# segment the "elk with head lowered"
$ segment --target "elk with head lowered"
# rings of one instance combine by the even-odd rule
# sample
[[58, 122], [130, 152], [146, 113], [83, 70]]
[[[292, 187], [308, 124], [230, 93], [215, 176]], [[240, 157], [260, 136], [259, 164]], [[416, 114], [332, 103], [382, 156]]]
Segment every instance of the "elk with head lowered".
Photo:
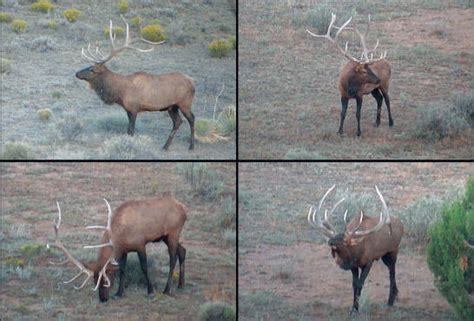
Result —
[[153, 294], [153, 287], [148, 277], [148, 273], [146, 249], [146, 244], [150, 242], [158, 242], [162, 241], [166, 243], [170, 257], [168, 278], [164, 293], [169, 294], [173, 281], [173, 272], [178, 258], [180, 267], [178, 287], [184, 287], [185, 260], [186, 250], [179, 242], [180, 234], [186, 219], [185, 206], [170, 196], [136, 201], [128, 201], [124, 203], [113, 212], [108, 202], [104, 199], [108, 209], [108, 220], [106, 226], [88, 226], [87, 229], [94, 229], [105, 230], [102, 239], [102, 245], [84, 246], [84, 248], [99, 248], [97, 262], [89, 263], [82, 263], [71, 254], [58, 238], [58, 234], [61, 222], [61, 211], [58, 201], [58, 221], [54, 220], [55, 242], [46, 244], [48, 248], [54, 247], [63, 251], [66, 256], [66, 260], [59, 262], [49, 262], [55, 265], [61, 265], [70, 262], [79, 268], [79, 273], [70, 280], [63, 283], [69, 284], [84, 274], [86, 277], [80, 286], [74, 286], [75, 289], [82, 289], [93, 276], [95, 285], [94, 290], [99, 289], [99, 298], [103, 303], [109, 299], [109, 289], [113, 286], [115, 274], [119, 269], [119, 285], [116, 296], [122, 296], [124, 291], [124, 275], [128, 252], [137, 252], [142, 271], [145, 277], [149, 294]]
[[337, 202], [329, 214], [326, 209], [323, 220], [320, 216], [321, 207], [325, 199], [335, 186], [332, 186], [324, 195], [319, 204], [317, 209], [310, 208], [308, 219], [310, 225], [318, 229], [328, 240], [328, 244], [331, 248], [331, 253], [337, 264], [344, 270], [351, 270], [353, 278], [353, 305], [350, 313], [358, 312], [359, 306], [359, 299], [362, 288], [374, 261], [381, 258], [384, 263], [389, 269], [390, 283], [390, 289], [388, 301], [388, 305], [392, 306], [398, 293], [395, 275], [395, 268], [399, 246], [403, 233], [403, 226], [400, 220], [396, 217], [390, 215], [384, 199], [376, 185], [375, 187], [376, 191], [382, 203], [383, 210], [378, 217], [373, 217], [365, 216], [362, 211], [359, 217], [355, 217], [349, 222], [347, 222], [347, 209], [344, 215], [345, 229], [343, 233], [336, 233], [334, 228], [327, 219], [332, 214], [336, 208], [344, 199]]
[[[377, 115], [375, 125], [379, 127], [381, 119], [381, 107], [384, 99], [387, 108], [389, 120], [389, 126], [392, 127], [394, 123], [391, 113], [390, 106], [390, 101], [388, 92], [391, 73], [391, 68], [389, 63], [386, 59], [386, 51], [380, 54], [379, 58], [374, 58], [374, 54], [379, 44], [378, 40], [373, 49], [368, 49], [366, 43], [366, 38], [370, 28], [371, 21], [369, 16], [366, 31], [362, 33], [358, 30], [354, 19], [353, 27], [347, 27], [352, 20], [352, 16], [340, 27], [335, 26], [336, 15], [333, 13], [326, 35], [318, 35], [306, 30], [311, 36], [325, 38], [329, 40], [349, 61], [342, 69], [339, 78], [338, 86], [341, 96], [341, 102], [342, 106], [340, 124], [338, 132], [343, 135], [343, 126], [349, 99], [355, 99], [357, 107], [356, 113], [357, 123], [357, 136], [361, 136], [361, 130], [360, 121], [362, 104], [364, 95], [372, 94], [377, 102]], [[348, 53], [348, 42], [343, 50], [336, 41], [343, 30], [353, 30], [359, 36], [363, 51], [359, 60]], [[331, 37], [332, 28], [337, 29], [334, 39]]]
[[[133, 136], [138, 112], [153, 111], [167, 111], [173, 122], [173, 128], [163, 148], [164, 150], [168, 149], [182, 121], [179, 111], [183, 114], [189, 123], [191, 134], [190, 150], [194, 148], [194, 116], [191, 110], [192, 103], [195, 92], [195, 87], [192, 78], [180, 72], [175, 72], [158, 75], [154, 75], [143, 72], [138, 72], [128, 75], [123, 75], [112, 72], [104, 64], [125, 49], [132, 49], [143, 53], [152, 51], [154, 47], [147, 49], [141, 49], [133, 46], [129, 33], [129, 25], [122, 16], [126, 26], [125, 42], [118, 47], [115, 43], [115, 36], [113, 32], [112, 20], [110, 20], [109, 36], [111, 44], [111, 50], [107, 56], [103, 55], [98, 47], [94, 50], [88, 45], [87, 52], [82, 48], [82, 57], [94, 64], [89, 67], [85, 68], [76, 73], [77, 78], [87, 81], [104, 103], [109, 104], [117, 103], [126, 110], [129, 121], [128, 134]], [[165, 42], [151, 42], [142, 38], [141, 41], [155, 46]]]

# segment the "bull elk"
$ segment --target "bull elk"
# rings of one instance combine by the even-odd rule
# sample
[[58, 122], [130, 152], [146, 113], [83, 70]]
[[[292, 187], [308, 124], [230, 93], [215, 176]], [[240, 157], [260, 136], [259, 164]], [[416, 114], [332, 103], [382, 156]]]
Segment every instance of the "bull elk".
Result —
[[[88, 45], [87, 52], [82, 48], [82, 57], [94, 64], [89, 67], [85, 68], [76, 73], [77, 78], [87, 81], [103, 102], [110, 105], [116, 103], [122, 106], [126, 112], [129, 120], [128, 135], [134, 136], [135, 123], [138, 112], [153, 111], [167, 111], [173, 122], [173, 127], [163, 148], [164, 150], [168, 149], [176, 133], [182, 122], [180, 111], [189, 123], [191, 134], [190, 150], [194, 149], [194, 115], [191, 110], [195, 89], [192, 78], [180, 72], [175, 72], [158, 75], [154, 75], [143, 72], [138, 72], [128, 75], [123, 75], [112, 72], [104, 64], [125, 49], [130, 49], [144, 53], [152, 51], [154, 47], [147, 49], [141, 49], [133, 46], [129, 33], [129, 26], [125, 19], [121, 16], [126, 25], [125, 42], [119, 46], [115, 44], [115, 37], [112, 33], [113, 27], [112, 20], [110, 20], [109, 35], [111, 46], [110, 53], [105, 57], [97, 46], [95, 51]], [[152, 45], [158, 45], [165, 42], [152, 42], [141, 38], [142, 41]]]
[[[388, 301], [388, 305], [392, 306], [398, 293], [395, 275], [395, 268], [399, 246], [403, 233], [403, 226], [398, 218], [390, 215], [384, 199], [376, 185], [375, 187], [376, 191], [382, 203], [383, 209], [378, 218], [366, 216], [361, 212], [359, 218], [355, 217], [348, 223], [347, 220], [347, 209], [344, 214], [345, 228], [344, 233], [336, 233], [335, 230], [328, 220], [328, 213], [325, 209], [324, 218], [319, 217], [322, 205], [325, 199], [335, 186], [332, 186], [324, 195], [319, 204], [318, 209], [309, 208], [308, 220], [310, 225], [318, 229], [328, 239], [328, 243], [331, 249], [331, 253], [337, 264], [344, 270], [351, 270], [353, 279], [352, 285], [353, 289], [353, 304], [350, 314], [358, 312], [359, 306], [359, 299], [362, 288], [374, 261], [381, 258], [384, 263], [389, 269], [390, 285], [390, 289]], [[336, 203], [332, 210], [330, 211], [329, 216], [333, 213], [336, 208], [344, 199]]]
[[[361, 33], [357, 28], [357, 26], [354, 19], [352, 28], [347, 26], [352, 20], [352, 16], [340, 27], [335, 26], [336, 15], [332, 12], [332, 17], [326, 35], [321, 35], [315, 34], [308, 30], [306, 30], [311, 36], [315, 37], [326, 38], [350, 61], [341, 69], [338, 86], [341, 96], [341, 102], [342, 106], [340, 124], [338, 132], [341, 136], [343, 133], [343, 126], [349, 99], [356, 99], [357, 136], [361, 135], [360, 121], [362, 104], [364, 95], [372, 94], [377, 103], [377, 113], [375, 125], [379, 127], [381, 116], [381, 107], [384, 99], [387, 108], [389, 120], [389, 126], [392, 127], [394, 123], [391, 113], [390, 106], [390, 101], [388, 92], [391, 73], [391, 68], [389, 63], [386, 59], [386, 51], [380, 54], [379, 58], [373, 58], [379, 43], [378, 39], [373, 49], [369, 50], [366, 44], [366, 37], [370, 29], [371, 20], [369, 15], [367, 26], [365, 32]], [[359, 60], [348, 53], [348, 42], [343, 50], [336, 41], [343, 30], [352, 30], [359, 36], [363, 51]], [[332, 28], [337, 29], [334, 39], [330, 36]]]
[[64, 283], [68, 284], [74, 281], [84, 274], [86, 277], [80, 286], [73, 285], [75, 289], [82, 289], [93, 276], [95, 285], [94, 291], [99, 290], [99, 298], [102, 303], [109, 299], [109, 290], [113, 285], [117, 268], [119, 272], [119, 285], [116, 296], [121, 297], [124, 291], [124, 275], [128, 252], [137, 252], [141, 267], [146, 282], [149, 295], [153, 293], [153, 287], [148, 277], [146, 243], [163, 241], [168, 246], [169, 258], [169, 273], [164, 293], [169, 294], [173, 281], [173, 272], [178, 258], [180, 267], [178, 288], [184, 287], [185, 260], [186, 250], [179, 242], [180, 234], [186, 219], [185, 206], [171, 197], [134, 201], [128, 201], [124, 203], [112, 213], [109, 203], [105, 200], [108, 210], [107, 226], [88, 226], [87, 229], [94, 229], [103, 230], [102, 243], [98, 245], [84, 246], [84, 248], [99, 248], [97, 262], [87, 264], [79, 261], [71, 254], [58, 238], [61, 221], [61, 209], [57, 201], [58, 215], [58, 221], [54, 220], [55, 242], [46, 244], [48, 248], [53, 247], [57, 248], [64, 252], [66, 260], [59, 262], [49, 262], [54, 265], [61, 265], [70, 262], [80, 269], [78, 274]]

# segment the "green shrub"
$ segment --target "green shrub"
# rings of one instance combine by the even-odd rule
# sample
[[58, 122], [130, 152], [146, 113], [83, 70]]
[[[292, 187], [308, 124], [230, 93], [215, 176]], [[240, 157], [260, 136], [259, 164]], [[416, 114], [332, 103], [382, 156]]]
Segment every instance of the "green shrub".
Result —
[[77, 20], [82, 13], [81, 12], [81, 11], [74, 8], [70, 8], [72, 9], [68, 9], [62, 12], [62, 17], [63, 17], [70, 22], [74, 22], [77, 21]]
[[140, 29], [140, 28], [142, 21], [141, 17], [137, 16], [133, 17], [130, 21], [130, 25], [131, 27], [136, 29]]
[[223, 178], [221, 173], [211, 169], [204, 163], [181, 163], [176, 166], [176, 171], [179, 175], [183, 176], [190, 185], [194, 193], [207, 200], [212, 201], [220, 196], [224, 189], [224, 185]]
[[210, 52], [211, 57], [217, 58], [221, 58], [225, 57], [229, 54], [232, 49], [232, 45], [228, 40], [224, 39], [219, 39], [212, 41], [208, 46], [209, 54]]
[[233, 13], [237, 13], [237, 0], [229, 0], [227, 1], [230, 9]]
[[7, 73], [11, 71], [11, 61], [7, 59], [3, 58], [0, 58], [0, 73]]
[[108, 132], [120, 133], [124, 133], [126, 130], [128, 126], [128, 120], [125, 114], [112, 114], [114, 115], [110, 115], [99, 117], [98, 117], [95, 123], [96, 127], [100, 130]]
[[308, 160], [321, 158], [320, 157], [320, 155], [316, 152], [307, 151], [305, 148], [291, 148], [284, 154], [284, 159], [290, 160], [299, 159], [304, 159]]
[[464, 197], [444, 206], [442, 213], [442, 220], [431, 227], [428, 232], [431, 240], [427, 248], [427, 257], [430, 270], [434, 273], [435, 279], [435, 285], [451, 306], [453, 307], [458, 318], [465, 320], [474, 320], [474, 307], [469, 301], [469, 294], [474, 293], [474, 252], [465, 245], [464, 240], [473, 240], [474, 230], [474, 176], [468, 179], [466, 190]]
[[237, 123], [236, 118], [236, 107], [233, 105], [231, 105], [227, 107], [219, 114], [218, 118], [219, 124], [219, 129], [220, 133], [224, 136], [229, 136], [235, 132]]
[[419, 111], [417, 118], [417, 123], [411, 135], [416, 138], [436, 140], [457, 135], [471, 126], [474, 122], [474, 95], [472, 94], [459, 93], [452, 96], [452, 98], [446, 103], [440, 102], [436, 103], [432, 108]]
[[56, 20], [50, 20], [49, 22], [48, 20], [47, 26], [48, 28], [53, 30], [57, 30], [57, 24]]
[[236, 230], [232, 229], [228, 228], [230, 229], [224, 229], [226, 230], [222, 231], [222, 238], [224, 241], [226, 245], [235, 246], [237, 241], [236, 238]]
[[40, 255], [46, 248], [43, 244], [34, 243], [36, 244], [25, 244], [20, 247], [20, 251], [27, 261], [29, 261], [36, 256]]
[[226, 140], [227, 138], [222, 136], [219, 134], [220, 128], [220, 123], [214, 120], [200, 118], [195, 121], [195, 135], [197, 140], [201, 142], [208, 143], [215, 143], [220, 140]]
[[226, 303], [220, 302], [207, 302], [200, 307], [199, 316], [199, 321], [236, 321], [236, 313], [234, 308], [230, 305]]
[[10, 142], [5, 145], [2, 157], [2, 159], [7, 160], [17, 160], [32, 159], [31, 154], [32, 154], [30, 146], [24, 143], [20, 142]]
[[162, 27], [158, 24], [150, 24], [152, 25], [145, 26], [141, 31], [141, 36], [146, 40], [154, 42], [158, 42], [162, 41], [166, 39], [166, 35]]
[[42, 121], [47, 121], [51, 118], [52, 114], [52, 112], [49, 108], [45, 108], [43, 109], [39, 109], [37, 112], [37, 113], [39, 117]]
[[27, 24], [25, 20], [15, 19], [12, 23], [12, 28], [16, 33], [20, 33], [25, 31], [26, 30]]
[[232, 37], [234, 36], [230, 37], [227, 39], [231, 46], [231, 48], [235, 50], [236, 48], [236, 37]]
[[[116, 37], [123, 36], [125, 32], [123, 28], [121, 27], [113, 27], [112, 32], [112, 34], [116, 36]], [[109, 34], [110, 26], [108, 26], [103, 29], [104, 36], [107, 38], [109, 38]]]
[[60, 91], [55, 91], [51, 94], [52, 98], [56, 99], [60, 99], [62, 95]]
[[38, 1], [32, 4], [31, 7], [32, 10], [41, 12], [46, 13], [54, 9], [56, 7], [48, 0], [38, 0]]
[[67, 141], [72, 141], [78, 139], [81, 134], [83, 130], [83, 124], [75, 114], [69, 113], [64, 115], [62, 119], [60, 119], [56, 125], [57, 130], [60, 138]]
[[0, 12], [0, 22], [3, 23], [11, 23], [13, 21], [13, 17], [10, 13], [4, 12]]
[[25, 263], [23, 259], [16, 258], [12, 257], [5, 259], [5, 264], [6, 266], [17, 267], [24, 267], [25, 265]]
[[120, 13], [123, 14], [127, 12], [128, 10], [128, 0], [119, 0], [117, 5]]

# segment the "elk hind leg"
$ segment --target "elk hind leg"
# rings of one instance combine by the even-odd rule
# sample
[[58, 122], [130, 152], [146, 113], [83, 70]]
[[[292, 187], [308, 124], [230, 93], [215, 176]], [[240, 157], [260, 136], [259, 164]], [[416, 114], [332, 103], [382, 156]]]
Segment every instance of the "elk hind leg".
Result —
[[190, 127], [191, 137], [190, 143], [189, 150], [193, 150], [194, 148], [195, 133], [194, 126], [195, 117], [193, 113], [189, 110], [185, 111], [184, 109], [181, 109], [181, 111], [188, 122]]
[[390, 280], [390, 289], [389, 298], [387, 303], [389, 306], [393, 306], [394, 301], [398, 294], [398, 290], [396, 282], [395, 268], [397, 257], [397, 255], [393, 253], [388, 253], [382, 257], [382, 260], [389, 270]]
[[383, 101], [383, 96], [379, 90], [378, 87], [371, 92], [372, 96], [376, 99], [377, 105], [377, 114], [375, 126], [376, 124], [377, 128], [380, 124], [381, 120], [381, 109]]
[[185, 262], [186, 250], [179, 242], [178, 244], [177, 252], [178, 256], [180, 269], [179, 275], [179, 279], [178, 288], [183, 288], [185, 283]]
[[388, 113], [389, 119], [389, 125], [391, 128], [394, 124], [394, 122], [391, 113], [390, 105], [390, 101], [388, 93], [388, 91], [381, 88], [381, 91], [384, 98]]
[[169, 147], [180, 125], [182, 121], [181, 116], [180, 118], [178, 106], [174, 105], [168, 109], [168, 112], [173, 122], [173, 127], [165, 144], [163, 147], [163, 150], [167, 150]]
[[127, 110], [127, 114], [129, 121], [128, 132], [127, 130], [128, 135], [133, 136], [134, 134], [135, 124], [137, 116], [137, 113], [135, 112], [128, 112]]
[[164, 240], [168, 247], [169, 256], [170, 258], [169, 267], [169, 271], [167, 283], [163, 293], [168, 294], [170, 294], [170, 290], [172, 286], [173, 282], [173, 274], [177, 259], [177, 255], [178, 243], [177, 239], [176, 239], [172, 237], [168, 237], [168, 238]]
[[343, 126], [346, 114], [349, 99], [346, 97], [341, 96], [341, 105], [340, 124], [338, 132], [341, 136], [343, 133]]

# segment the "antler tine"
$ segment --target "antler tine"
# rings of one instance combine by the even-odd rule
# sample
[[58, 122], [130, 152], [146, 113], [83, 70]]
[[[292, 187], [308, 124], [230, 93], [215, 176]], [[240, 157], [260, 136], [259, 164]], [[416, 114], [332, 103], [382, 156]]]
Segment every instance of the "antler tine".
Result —
[[99, 276], [96, 285], [93, 289], [95, 291], [97, 290], [100, 284], [102, 278], [104, 278], [105, 282], [104, 287], [110, 287], [111, 283], [106, 273], [106, 269], [108, 265], [111, 261], [113, 257], [113, 255], [111, 255], [104, 265], [99, 274]]
[[359, 226], [351, 233], [355, 236], [359, 236], [358, 237], [367, 235], [371, 233], [375, 232], [381, 229], [385, 224], [384, 222], [382, 213], [380, 213], [379, 220], [379, 222], [373, 227], [367, 230], [362, 231], [358, 231], [358, 229], [362, 220], [360, 221]]
[[83, 274], [87, 274], [87, 277], [80, 287], [73, 286], [75, 289], [79, 289], [83, 287], [88, 280], [93, 276], [93, 272], [87, 268], [79, 261], [69, 252], [58, 238], [59, 229], [61, 222], [61, 211], [60, 206], [57, 200], [58, 216], [58, 220], [53, 219], [53, 225], [55, 233], [55, 243], [47, 243], [47, 248], [55, 247], [61, 250], [66, 255], [67, 259], [61, 262], [50, 262], [51, 264], [56, 265], [66, 264], [64, 263], [70, 262], [77, 266], [81, 271], [69, 281], [62, 281], [66, 284], [70, 283], [77, 279], [77, 278]]
[[384, 223], [389, 224], [391, 223], [390, 215], [385, 201], [377, 186], [375, 184], [375, 188], [378, 195], [382, 203], [383, 207], [383, 211], [385, 215]]

